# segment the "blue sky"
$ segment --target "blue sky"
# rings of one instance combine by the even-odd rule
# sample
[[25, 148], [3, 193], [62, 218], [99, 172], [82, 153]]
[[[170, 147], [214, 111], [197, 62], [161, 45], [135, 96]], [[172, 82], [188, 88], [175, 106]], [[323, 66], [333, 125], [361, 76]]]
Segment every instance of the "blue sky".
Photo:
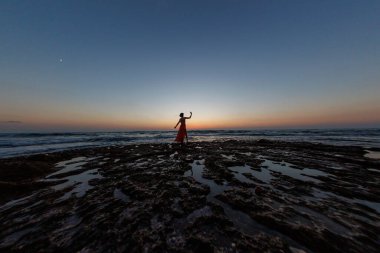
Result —
[[[176, 122], [179, 112], [194, 112], [193, 128], [307, 127], [330, 126], [380, 126], [380, 14], [380, 1], [198, 1], [0, 1], [0, 121], [0, 131], [22, 130], [89, 130], [170, 129]], [[21, 121], [16, 124], [8, 121]]]

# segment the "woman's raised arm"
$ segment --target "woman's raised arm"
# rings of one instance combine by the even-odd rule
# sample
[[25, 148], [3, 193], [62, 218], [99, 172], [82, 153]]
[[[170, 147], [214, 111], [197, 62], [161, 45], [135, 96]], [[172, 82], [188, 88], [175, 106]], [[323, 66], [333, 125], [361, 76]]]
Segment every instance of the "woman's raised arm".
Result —
[[192, 112], [190, 112], [190, 117], [185, 117], [185, 119], [191, 119], [192, 115]]

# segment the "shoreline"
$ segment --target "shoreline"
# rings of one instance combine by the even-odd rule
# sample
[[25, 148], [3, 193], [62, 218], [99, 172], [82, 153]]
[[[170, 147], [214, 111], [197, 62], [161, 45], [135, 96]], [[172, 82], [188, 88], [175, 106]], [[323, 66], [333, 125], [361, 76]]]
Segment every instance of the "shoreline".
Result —
[[[60, 133], [29, 133], [7, 134], [0, 134], [0, 158], [16, 157], [21, 155], [28, 154], [28, 155], [50, 153], [80, 148], [92, 148], [116, 145], [142, 144], [159, 143], [171, 143], [175, 138], [176, 131], [139, 131], [135, 132], [100, 132]], [[380, 152], [380, 129], [360, 129], [309, 129], [255, 130], [213, 130], [189, 131], [191, 142], [206, 141], [244, 140], [255, 141], [262, 139], [268, 139], [274, 141], [296, 142], [301, 141], [315, 143], [321, 143], [329, 145], [359, 146], [376, 149]]]
[[[48, 251], [61, 250], [77, 251], [86, 250], [101, 252], [111, 249], [118, 251], [219, 251], [229, 252], [242, 251], [327, 252], [375, 252], [379, 246], [380, 204], [380, 161], [366, 156], [366, 150], [358, 146], [337, 146], [304, 142], [269, 141], [264, 139], [255, 141], [193, 142], [183, 148], [167, 143], [134, 144], [122, 146], [98, 147], [0, 159], [0, 190], [0, 220], [2, 224], [0, 235], [0, 250], [15, 251], [20, 247], [28, 247], [32, 252], [40, 250], [39, 245]], [[20, 222], [21, 217], [34, 217], [43, 214], [43, 218]], [[25, 197], [18, 201], [6, 202], [17, 197]], [[111, 238], [107, 231], [112, 228]], [[44, 226], [49, 221], [50, 226]]]

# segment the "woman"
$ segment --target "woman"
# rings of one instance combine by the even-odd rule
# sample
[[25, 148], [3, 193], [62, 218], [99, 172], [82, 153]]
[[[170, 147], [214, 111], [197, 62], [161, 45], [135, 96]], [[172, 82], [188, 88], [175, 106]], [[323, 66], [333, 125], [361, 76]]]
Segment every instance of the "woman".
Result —
[[184, 141], [185, 136], [186, 138], [186, 142], [188, 142], [188, 139], [186, 127], [186, 119], [190, 119], [192, 116], [192, 112], [190, 112], [190, 117], [184, 117], [184, 114], [182, 113], [179, 114], [180, 118], [178, 122], [174, 128], [176, 128], [177, 127], [179, 123], [181, 123], [177, 136], [175, 140], [176, 141], [181, 143], [181, 145]]

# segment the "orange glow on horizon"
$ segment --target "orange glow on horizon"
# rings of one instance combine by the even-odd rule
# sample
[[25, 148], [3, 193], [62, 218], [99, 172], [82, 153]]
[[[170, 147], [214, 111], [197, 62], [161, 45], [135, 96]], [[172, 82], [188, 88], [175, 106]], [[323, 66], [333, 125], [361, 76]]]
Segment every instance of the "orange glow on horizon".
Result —
[[[380, 125], [380, 106], [371, 106], [367, 104], [364, 106], [352, 106], [348, 105], [339, 107], [325, 106], [325, 108], [318, 107], [287, 108], [273, 112], [257, 112], [227, 111], [222, 115], [216, 111], [210, 109], [201, 111], [194, 111], [191, 119], [187, 121], [187, 128], [191, 130], [214, 129], [238, 129], [261, 128], [316, 127], [321, 126], [336, 125], [344, 127], [345, 125], [372, 124]], [[29, 114], [23, 117], [18, 117], [14, 119], [23, 123], [10, 126], [1, 125], [2, 129], [22, 131], [24, 129], [42, 130], [63, 131], [87, 131], [116, 131], [139, 130], [175, 130], [174, 127], [179, 118], [178, 115], [171, 112], [164, 111], [160, 116], [155, 116], [159, 113], [139, 114], [114, 114], [106, 112], [100, 113], [93, 112], [89, 113], [80, 112], [70, 113], [63, 110], [56, 113], [47, 111], [39, 114]]]
[[[209, 119], [205, 120], [193, 118], [187, 121], [187, 130], [225, 129], [238, 129], [261, 128], [311, 127], [330, 124], [335, 125], [363, 124], [372, 123], [380, 123], [380, 117], [373, 117], [376, 115], [364, 114], [351, 115], [347, 114], [341, 115], [316, 115], [288, 116], [282, 115], [281, 117], [267, 116], [269, 117], [234, 118], [230, 120], [226, 119]], [[43, 122], [34, 121], [32, 122], [23, 122], [35, 129], [77, 129], [100, 130], [122, 131], [127, 130], [175, 130], [176, 119], [165, 121], [162, 120], [152, 121], [142, 119], [137, 121], [129, 120], [115, 120], [110, 121], [98, 119], [84, 119], [82, 120], [63, 120], [59, 121], [51, 120]]]

